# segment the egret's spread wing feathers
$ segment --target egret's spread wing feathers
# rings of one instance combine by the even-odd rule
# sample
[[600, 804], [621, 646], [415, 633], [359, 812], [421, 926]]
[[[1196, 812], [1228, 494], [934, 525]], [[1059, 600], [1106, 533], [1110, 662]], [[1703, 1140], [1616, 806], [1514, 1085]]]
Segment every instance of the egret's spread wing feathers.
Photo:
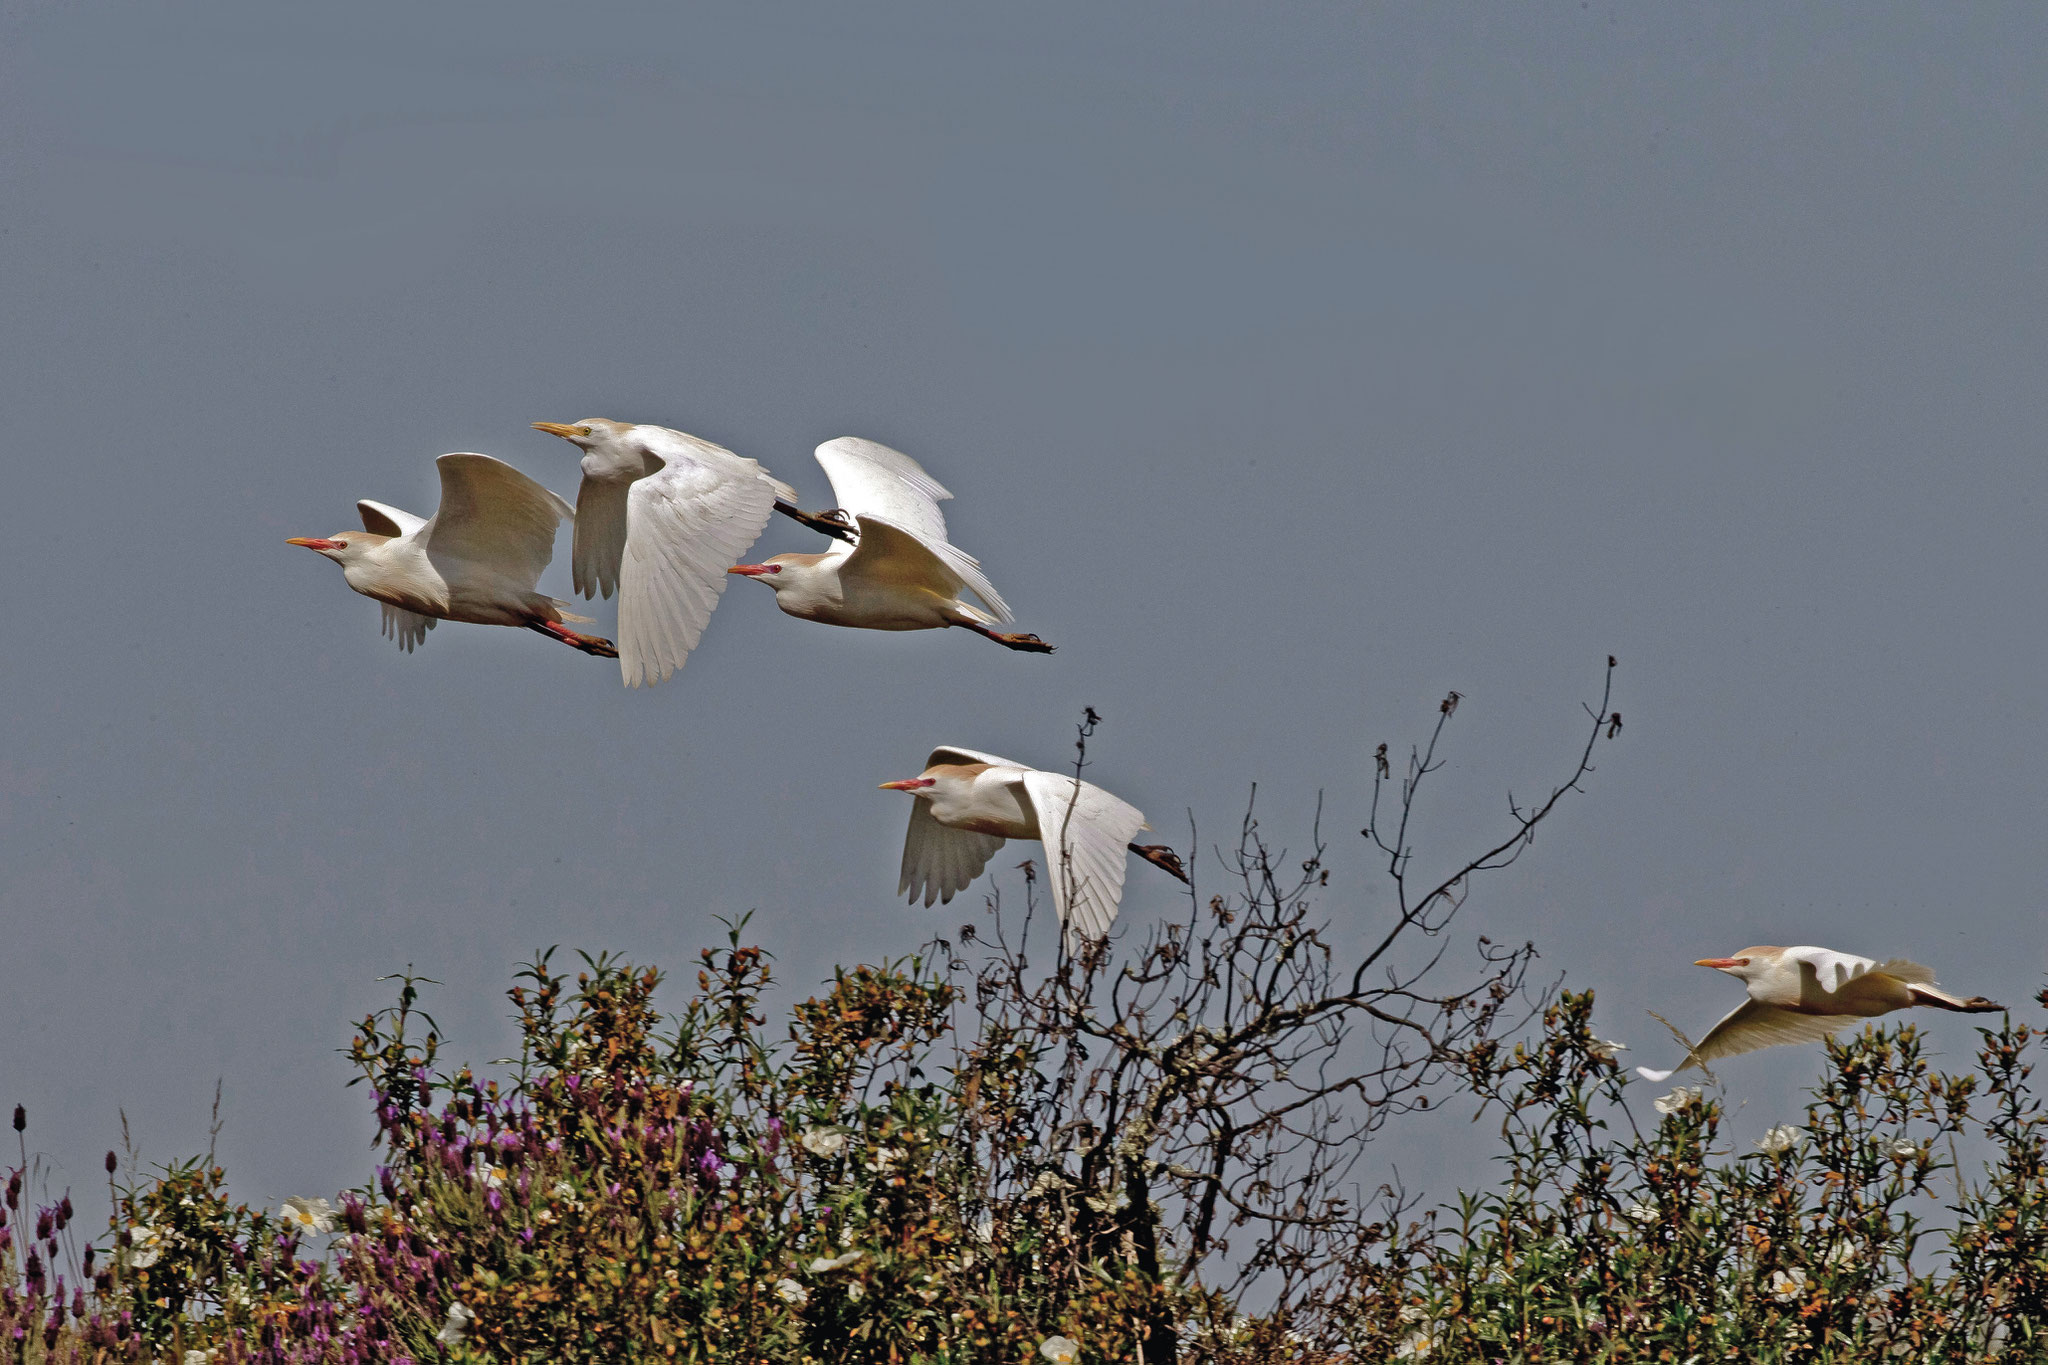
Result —
[[586, 476], [579, 486], [572, 554], [574, 590], [587, 598], [610, 597], [617, 587], [627, 536], [629, 483], [623, 480]]
[[[1014, 619], [1009, 607], [990, 584], [978, 560], [952, 544], [938, 502], [954, 496], [906, 454], [861, 438], [841, 437], [817, 447], [816, 456], [831, 482], [838, 506], [861, 522], [879, 521], [919, 542], [958, 581], [950, 586], [955, 593], [962, 584], [984, 602], [998, 625]], [[899, 546], [892, 553], [904, 553]]]
[[936, 900], [945, 904], [974, 880], [1005, 841], [1001, 836], [977, 833], [940, 824], [931, 814], [928, 801], [913, 800], [905, 841], [898, 892], [914, 902], [920, 898], [928, 909]]
[[938, 502], [954, 496], [907, 455], [875, 442], [846, 436], [818, 446], [815, 455], [832, 485], [836, 506], [852, 515], [876, 515], [929, 542], [946, 542], [949, 536]]
[[1694, 1059], [1709, 1061], [1773, 1046], [1819, 1041], [1854, 1021], [1854, 1016], [1808, 1014], [1750, 1000], [1746, 1001], [1719, 1021], [1694, 1050]]
[[1849, 982], [1880, 968], [1880, 964], [1871, 959], [1812, 946], [1801, 946], [1785, 949], [1784, 958], [1810, 966], [1821, 988], [1832, 994], [1838, 991]]
[[526, 475], [489, 456], [473, 453], [450, 453], [437, 458], [443, 492], [440, 508], [419, 534], [431, 555], [447, 556], [495, 568], [531, 588], [552, 557], [554, 535], [560, 522], [575, 515], [568, 503]]
[[369, 500], [359, 500], [357, 505], [364, 528], [372, 533], [400, 538], [426, 524], [426, 519], [392, 506]]
[[1050, 889], [1071, 944], [1105, 936], [1118, 910], [1126, 869], [1127, 845], [1145, 823], [1139, 810], [1096, 786], [1071, 777], [1027, 769], [1022, 783], [1039, 825]]
[[860, 538], [840, 569], [842, 579], [925, 588], [952, 600], [965, 588], [974, 592], [987, 605], [987, 623], [1004, 624], [1014, 619], [1006, 603], [988, 582], [977, 561], [944, 540], [930, 541], [872, 514], [856, 517]]
[[381, 632], [387, 638], [394, 639], [403, 652], [411, 652], [424, 641], [427, 632], [433, 629], [437, 623], [436, 618], [423, 615], [380, 601], [382, 617]]
[[1817, 1041], [1856, 1021], [1853, 1016], [1808, 1014], [1747, 999], [1716, 1023], [1677, 1067], [1667, 1072], [1638, 1067], [1639, 1074], [1652, 1081], [1662, 1081], [1677, 1072], [1722, 1058], [1773, 1046]]
[[725, 569], [758, 538], [773, 510], [776, 493], [754, 462], [707, 444], [665, 449], [663, 468], [632, 483], [628, 495], [624, 553], [619, 573], [619, 651], [624, 678], [628, 686], [659, 682], [680, 668], [698, 641], [726, 585]]

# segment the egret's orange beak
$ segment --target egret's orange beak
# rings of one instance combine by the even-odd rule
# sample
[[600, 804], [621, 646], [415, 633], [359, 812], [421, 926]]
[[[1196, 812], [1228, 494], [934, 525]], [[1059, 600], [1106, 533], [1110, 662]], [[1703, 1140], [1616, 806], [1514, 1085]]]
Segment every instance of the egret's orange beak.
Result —
[[318, 551], [338, 550], [344, 548], [345, 543], [339, 540], [324, 538], [289, 538], [286, 543]]
[[937, 784], [935, 779], [921, 777], [881, 783], [877, 789], [912, 791]]
[[1747, 965], [1750, 959], [1737, 957], [1738, 958], [1714, 958], [1697, 960], [1694, 965], [1698, 966], [1724, 970]]
[[569, 440], [575, 440], [590, 437], [593, 428], [582, 425], [572, 425], [544, 422], [531, 423], [533, 429]]
[[781, 565], [761, 564], [738, 564], [728, 568], [727, 573], [751, 577], [757, 577], [776, 574], [781, 571]]

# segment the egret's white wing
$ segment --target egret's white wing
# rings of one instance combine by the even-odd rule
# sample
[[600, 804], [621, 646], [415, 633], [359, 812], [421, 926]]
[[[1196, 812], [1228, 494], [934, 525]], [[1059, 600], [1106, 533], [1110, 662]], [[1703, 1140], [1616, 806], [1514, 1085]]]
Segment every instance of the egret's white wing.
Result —
[[447, 556], [493, 567], [532, 588], [551, 559], [556, 527], [575, 513], [565, 500], [505, 463], [478, 453], [448, 453], [437, 458], [443, 497], [435, 515], [419, 532], [430, 556]]
[[957, 597], [963, 587], [973, 591], [987, 605], [989, 619], [998, 625], [1015, 619], [1006, 603], [988, 582], [976, 560], [944, 541], [928, 541], [876, 516], [857, 515], [858, 542], [839, 569], [842, 579], [925, 587], [951, 598]]
[[626, 685], [661, 682], [681, 666], [699, 639], [727, 583], [725, 570], [758, 538], [773, 510], [777, 492], [755, 463], [717, 447], [693, 440], [661, 449], [662, 468], [633, 482], [628, 490], [625, 546], [619, 572], [619, 652]]
[[1014, 620], [1008, 606], [990, 584], [977, 559], [952, 544], [938, 502], [953, 497], [912, 458], [887, 446], [861, 438], [843, 437], [821, 444], [814, 453], [830, 480], [837, 505], [858, 520], [879, 519], [923, 544], [925, 548], [986, 604], [998, 624]]
[[579, 488], [571, 556], [574, 590], [587, 598], [610, 597], [617, 587], [627, 534], [629, 482], [622, 479], [593, 478], [586, 475]]
[[913, 800], [905, 841], [898, 892], [916, 902], [920, 897], [928, 909], [936, 900], [945, 904], [978, 876], [992, 855], [1006, 843], [1004, 837], [952, 828], [933, 819], [928, 801]]
[[1820, 987], [1831, 994], [1837, 992], [1849, 982], [1881, 967], [1875, 960], [1812, 946], [1800, 946], [1784, 950], [1784, 958], [1810, 966]]
[[1071, 943], [1105, 936], [1118, 910], [1126, 869], [1127, 846], [1146, 822], [1138, 809], [1096, 786], [1071, 777], [1027, 769], [1023, 784], [1040, 827], [1050, 888]]
[[1856, 1016], [1807, 1014], [1747, 999], [1714, 1025], [1679, 1066], [1668, 1072], [1637, 1068], [1646, 1079], [1659, 1082], [1678, 1072], [1705, 1062], [1773, 1046], [1818, 1041], [1857, 1021]]
[[873, 441], [844, 436], [819, 445], [814, 453], [832, 485], [836, 506], [850, 514], [877, 516], [928, 542], [947, 542], [949, 534], [938, 502], [954, 496], [907, 455]]
[[396, 538], [411, 533], [426, 524], [426, 519], [392, 506], [369, 500], [360, 500], [357, 505], [362, 522], [367, 531]]
[[1906, 959], [1889, 959], [1878, 965], [1878, 970], [1899, 980], [1910, 984], [1933, 985], [1936, 979], [1932, 969]]
[[437, 623], [436, 618], [426, 616], [380, 601], [382, 616], [381, 630], [384, 636], [395, 640], [403, 652], [411, 652], [424, 641], [427, 632], [434, 628]]
[[795, 488], [773, 476], [756, 461], [698, 437], [672, 429], [642, 424], [634, 430], [641, 435], [645, 446], [656, 458], [667, 461], [679, 455], [721, 456], [737, 461], [742, 461], [767, 483], [776, 497], [794, 503], [799, 499]]

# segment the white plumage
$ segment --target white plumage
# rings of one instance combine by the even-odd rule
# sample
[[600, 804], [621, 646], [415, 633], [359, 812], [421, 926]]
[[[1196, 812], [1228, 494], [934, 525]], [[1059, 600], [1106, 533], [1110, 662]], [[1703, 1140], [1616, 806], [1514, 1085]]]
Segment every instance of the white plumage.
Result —
[[778, 554], [759, 564], [735, 564], [728, 572], [757, 579], [773, 588], [784, 613], [828, 624], [891, 631], [965, 627], [1016, 650], [1046, 653], [1053, 649], [1034, 635], [997, 632], [990, 627], [1013, 621], [1011, 609], [989, 581], [978, 560], [951, 543], [939, 502], [953, 496], [909, 456], [873, 441], [843, 436], [817, 447], [816, 455], [856, 533], [853, 545], [837, 540], [820, 554]]
[[932, 751], [920, 777], [882, 784], [885, 789], [902, 790], [916, 796], [906, 833], [898, 892], [928, 906], [949, 901], [974, 880], [1007, 839], [1035, 839], [1045, 844], [1045, 870], [1052, 900], [1072, 946], [1106, 935], [1117, 912], [1125, 876], [1125, 853], [1132, 850], [1186, 881], [1178, 859], [1162, 846], [1136, 846], [1129, 841], [1146, 825], [1141, 811], [1095, 785], [1066, 775], [1041, 771], [992, 755], [944, 745]]
[[1962, 1012], [1992, 1012], [2003, 1008], [1980, 997], [1962, 998], [1936, 988], [1931, 969], [1903, 959], [1880, 961], [1812, 946], [1784, 947], [1748, 947], [1732, 957], [1700, 960], [1694, 965], [1716, 968], [1745, 981], [1749, 998], [1716, 1023], [1676, 1068], [1669, 1070], [1637, 1069], [1644, 1078], [1659, 1083], [1678, 1072], [1716, 1059], [1777, 1045], [1818, 1041], [1861, 1019], [1913, 1006], [1928, 1006]]
[[757, 462], [690, 435], [662, 427], [592, 418], [576, 424], [534, 423], [534, 428], [565, 438], [583, 450], [572, 563], [575, 590], [587, 597], [619, 595], [618, 647], [623, 677], [628, 686], [659, 683], [681, 667], [703, 632], [725, 586], [724, 568], [759, 537], [779, 498], [794, 498], [793, 490], [771, 477]]
[[483, 454], [457, 451], [437, 458], [442, 497], [434, 517], [424, 518], [370, 499], [357, 503], [364, 530], [339, 532], [328, 538], [292, 538], [289, 543], [312, 549], [340, 564], [350, 588], [381, 602], [383, 633], [410, 653], [440, 619], [532, 628], [589, 653], [611, 656], [610, 642], [566, 630], [560, 622], [583, 619], [567, 614], [562, 603], [537, 591], [538, 578], [551, 560], [556, 528], [574, 514], [565, 501], [510, 466]]

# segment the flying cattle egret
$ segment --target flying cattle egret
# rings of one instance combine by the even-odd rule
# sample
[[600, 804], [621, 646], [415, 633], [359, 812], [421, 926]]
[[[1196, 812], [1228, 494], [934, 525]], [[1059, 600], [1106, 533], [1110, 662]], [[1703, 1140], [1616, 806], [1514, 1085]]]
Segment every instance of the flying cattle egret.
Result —
[[1857, 1020], [1913, 1006], [1929, 1006], [1958, 1012], [1995, 1012], [2004, 1008], [1980, 996], [1964, 999], [1935, 988], [1932, 970], [1901, 958], [1881, 962], [1811, 946], [1790, 947], [1760, 946], [1746, 948], [1733, 957], [1701, 959], [1695, 965], [1719, 969], [1745, 982], [1749, 998], [1715, 1025], [1676, 1068], [1665, 1071], [1637, 1068], [1643, 1078], [1659, 1083], [1677, 1072], [1709, 1061], [1771, 1046], [1821, 1040]]
[[383, 632], [410, 653], [440, 619], [531, 628], [592, 655], [616, 657], [610, 641], [568, 630], [561, 621], [588, 619], [567, 613], [565, 604], [535, 591], [538, 578], [551, 559], [555, 532], [561, 521], [574, 515], [566, 501], [506, 464], [478, 453], [449, 453], [436, 459], [442, 490], [441, 505], [429, 520], [369, 499], [357, 503], [365, 531], [343, 531], [326, 538], [293, 538], [287, 542], [313, 550], [341, 565], [349, 587], [382, 603]]
[[1179, 858], [1167, 846], [1130, 843], [1137, 830], [1149, 828], [1139, 810], [1089, 782], [1027, 767], [995, 756], [948, 746], [933, 749], [921, 776], [881, 784], [882, 789], [907, 791], [916, 797], [907, 828], [898, 892], [929, 905], [948, 902], [977, 876], [1006, 839], [1039, 840], [1047, 846], [1046, 865], [1055, 908], [1073, 946], [1105, 935], [1118, 909], [1125, 872], [1125, 850], [1139, 854], [1184, 882], [1188, 880]]
[[593, 418], [574, 424], [533, 422], [534, 429], [561, 437], [583, 450], [572, 561], [574, 588], [586, 597], [619, 595], [618, 634], [622, 673], [628, 687], [661, 682], [680, 668], [697, 643], [725, 587], [723, 568], [757, 539], [774, 509], [842, 535], [836, 523], [797, 510], [794, 490], [769, 475], [758, 462], [701, 439], [663, 427]]
[[[954, 496], [908, 456], [872, 441], [844, 436], [820, 445], [815, 453], [855, 531], [852, 545], [842, 539], [820, 554], [778, 554], [759, 564], [736, 564], [726, 571], [767, 583], [784, 613], [833, 625], [895, 631], [961, 626], [1015, 650], [1048, 653], [1055, 648], [1031, 634], [997, 632], [990, 627], [1012, 621], [1010, 609], [986, 578], [978, 561], [950, 543], [938, 502]], [[961, 599], [970, 590], [984, 604], [980, 608]]]

